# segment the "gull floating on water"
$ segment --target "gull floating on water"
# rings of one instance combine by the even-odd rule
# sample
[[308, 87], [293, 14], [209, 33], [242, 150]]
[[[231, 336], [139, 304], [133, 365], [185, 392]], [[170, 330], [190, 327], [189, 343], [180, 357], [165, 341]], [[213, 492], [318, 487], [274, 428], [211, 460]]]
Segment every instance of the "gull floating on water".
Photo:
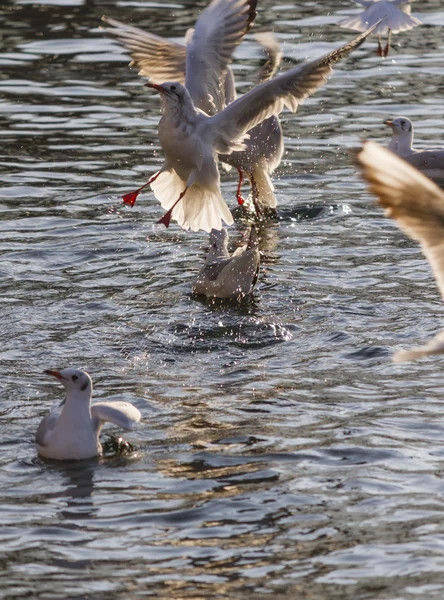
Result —
[[[343, 20], [338, 23], [340, 27], [360, 31], [364, 31], [381, 20], [383, 20], [373, 32], [378, 35], [378, 56], [388, 56], [390, 45], [391, 34], [409, 30], [418, 25], [423, 24], [420, 20], [411, 15], [411, 0], [354, 0], [365, 9], [363, 12]], [[386, 33], [388, 34], [386, 46], [382, 49], [380, 36]]]
[[[228, 65], [228, 60], [214, 61], [222, 47], [221, 38], [225, 34], [230, 40], [233, 34], [229, 28], [214, 30], [214, 25], [221, 21], [221, 13], [225, 21], [232, 19], [237, 36], [243, 36], [249, 30], [256, 15], [256, 1], [222, 3], [218, 0], [213, 0], [198, 18], [195, 30], [189, 30], [186, 37], [187, 46], [176, 43], [105, 16], [101, 19], [113, 28], [105, 30], [131, 51], [132, 63], [140, 68], [139, 74], [149, 79], [151, 83], [163, 83], [166, 79], [185, 84], [196, 107], [212, 116], [236, 99], [236, 94], [233, 74]], [[268, 209], [275, 209], [276, 201], [270, 177], [279, 164], [284, 150], [282, 132], [278, 118], [274, 115], [248, 132], [250, 137], [245, 140], [245, 151], [234, 151], [228, 156], [219, 156], [220, 160], [237, 169], [239, 174], [237, 198], [239, 204], [245, 203], [240, 192], [245, 172], [251, 184], [253, 204], [259, 217]], [[267, 61], [259, 72], [258, 83], [266, 81], [273, 77], [279, 66], [282, 56], [281, 48], [272, 34], [264, 33], [256, 36], [267, 55]], [[211, 66], [196, 73], [195, 57]], [[239, 14], [244, 15], [247, 5], [249, 10], [246, 23], [239, 18]], [[135, 205], [135, 195], [126, 195], [128, 204]], [[223, 48], [223, 56], [227, 57], [234, 48]], [[196, 77], [201, 77], [200, 85], [196, 85]], [[217, 94], [213, 93], [218, 83]]]
[[[386, 209], [386, 215], [396, 219], [401, 229], [410, 237], [419, 242], [423, 253], [431, 265], [439, 289], [444, 299], [444, 192], [434, 183], [419, 171], [390, 151], [373, 142], [366, 142], [356, 157], [372, 192], [379, 197], [380, 204]], [[400, 362], [434, 354], [444, 353], [444, 331], [442, 331], [423, 346], [395, 353], [394, 362]]]
[[405, 117], [398, 117], [394, 119], [385, 121], [385, 124], [392, 128], [393, 135], [388, 147], [392, 151], [403, 158], [426, 175], [432, 179], [444, 181], [444, 148], [434, 148], [419, 150], [413, 148], [414, 129], [411, 121]]
[[260, 259], [256, 230], [252, 226], [247, 246], [237, 249], [231, 257], [227, 249], [228, 240], [228, 234], [226, 229], [219, 230], [212, 230], [210, 234], [210, 247], [204, 266], [201, 270], [192, 288], [194, 294], [227, 299], [241, 299], [252, 292], [258, 278]]
[[52, 370], [45, 370], [46, 374], [56, 377], [66, 389], [66, 399], [41, 420], [36, 435], [36, 445], [38, 454], [46, 458], [61, 460], [77, 460], [100, 456], [102, 452], [102, 448], [99, 438], [100, 432], [105, 422], [110, 422], [126, 430], [132, 430], [141, 417], [140, 411], [130, 403], [124, 402], [99, 402], [91, 405], [92, 381], [89, 375], [83, 370], [67, 368], [60, 371]]
[[168, 211], [160, 221], [168, 227], [171, 218], [175, 219], [182, 228], [197, 231], [201, 229], [208, 232], [212, 229], [221, 230], [223, 221], [228, 225], [234, 221], [220, 190], [220, 176], [217, 164], [217, 155], [225, 155], [237, 150], [245, 150], [244, 141], [248, 131], [270, 117], [279, 114], [285, 106], [294, 113], [303, 101], [323, 86], [333, 71], [332, 66], [361, 45], [373, 29], [372, 28], [345, 45], [316, 60], [305, 63], [257, 86], [216, 114], [209, 116], [196, 108], [187, 89], [178, 82], [167, 82], [161, 85], [149, 83], [145, 86], [155, 89], [160, 95], [163, 107], [163, 113], [158, 130], [160, 142], [165, 154], [164, 162], [161, 168], [148, 182], [161, 204]]

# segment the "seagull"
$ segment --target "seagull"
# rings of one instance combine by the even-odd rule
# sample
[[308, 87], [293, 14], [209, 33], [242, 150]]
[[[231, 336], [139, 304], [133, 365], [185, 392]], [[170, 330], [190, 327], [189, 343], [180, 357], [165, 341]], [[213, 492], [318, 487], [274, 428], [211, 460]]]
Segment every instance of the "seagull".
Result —
[[99, 437], [104, 422], [111, 422], [126, 430], [132, 430], [141, 417], [140, 411], [130, 403], [124, 402], [101, 402], [91, 405], [92, 381], [88, 373], [80, 369], [66, 368], [60, 371], [54, 370], [44, 370], [45, 374], [52, 376], [59, 380], [66, 390], [66, 398], [51, 411], [41, 422], [37, 430], [35, 441], [38, 454], [42, 457], [59, 460], [81, 460], [102, 455], [102, 448]]
[[144, 84], [160, 93], [164, 112], [158, 127], [159, 140], [165, 155], [164, 163], [159, 171], [141, 188], [132, 193], [136, 195], [149, 184], [155, 195], [167, 212], [159, 221], [168, 228], [171, 218], [175, 219], [183, 229], [197, 231], [201, 229], [209, 233], [212, 229], [221, 230], [224, 221], [227, 225], [233, 224], [233, 218], [220, 191], [220, 176], [217, 164], [217, 155], [227, 155], [236, 150], [245, 150], [245, 140], [248, 131], [270, 117], [279, 114], [286, 105], [294, 113], [303, 101], [323, 86], [332, 72], [332, 65], [345, 57], [362, 44], [374, 28], [370, 29], [350, 42], [322, 57], [294, 68], [270, 80], [260, 84], [216, 114], [209, 116], [196, 108], [188, 90], [178, 82], [166, 82], [161, 85], [153, 83]]
[[193, 294], [226, 299], [236, 299], [241, 300], [252, 292], [258, 278], [260, 259], [256, 229], [252, 226], [247, 246], [237, 249], [231, 257], [227, 249], [228, 240], [228, 233], [226, 229], [210, 231], [210, 248], [204, 266], [201, 270], [192, 288]]
[[392, 120], [388, 120], [383, 123], [392, 128], [393, 135], [388, 147], [392, 151], [403, 158], [430, 178], [436, 180], [444, 180], [444, 148], [433, 148], [422, 150], [417, 150], [413, 148], [414, 129], [411, 121], [405, 117], [398, 117]]
[[[105, 29], [106, 33], [116, 37], [118, 41], [131, 51], [132, 63], [140, 67], [139, 75], [146, 77], [153, 83], [162, 83], [166, 79], [173, 79], [185, 85], [189, 91], [195, 106], [210, 115], [221, 110], [236, 99], [236, 94], [233, 74], [226, 61], [218, 65], [214, 60], [215, 51], [219, 52], [220, 39], [216, 36], [213, 43], [208, 42], [214, 32], [210, 29], [216, 19], [211, 17], [212, 13], [224, 7], [226, 11], [225, 20], [229, 17], [234, 19], [240, 10], [245, 11], [245, 2], [229, 3], [222, 4], [213, 0], [197, 20], [194, 34], [192, 29], [186, 34], [187, 46], [179, 44], [105, 16], [101, 19], [113, 29]], [[237, 169], [240, 176], [236, 195], [239, 205], [245, 204], [240, 192], [245, 173], [251, 182], [253, 204], [259, 216], [263, 214], [265, 209], [275, 209], [276, 201], [270, 176], [280, 163], [284, 151], [282, 130], [278, 118], [274, 115], [249, 132], [249, 139], [245, 141], [246, 151], [235, 151], [227, 156], [219, 156], [220, 160]], [[283, 52], [272, 33], [262, 33], [255, 36], [267, 55], [267, 61], [259, 72], [258, 83], [271, 79], [279, 67]], [[221, 71], [219, 81], [220, 87], [216, 95], [202, 93], [205, 81], [198, 89], [194, 83], [193, 72], [195, 65], [188, 55], [192, 51], [204, 58], [212, 68], [202, 70], [202, 74], [210, 79], [209, 84], [214, 90], [211, 80], [215, 75], [218, 68], [226, 69], [226, 75]], [[256, 0], [248, 0], [249, 9], [247, 23], [241, 24], [240, 33], [244, 34], [249, 30], [256, 15]], [[136, 199], [132, 194], [124, 195], [124, 201], [133, 206]], [[186, 68], [191, 69], [191, 74], [186, 75]], [[210, 95], [213, 101], [209, 102]]]
[[[343, 20], [338, 23], [340, 27], [360, 31], [364, 31], [382, 19], [384, 21], [375, 29], [374, 33], [378, 35], [378, 48], [377, 55], [387, 57], [389, 52], [391, 34], [405, 31], [422, 24], [420, 20], [411, 15], [411, 0], [355, 0], [355, 2], [364, 8], [363, 12]], [[382, 50], [381, 40], [380, 36], [386, 33], [388, 34], [386, 46]]]
[[[357, 155], [357, 160], [371, 191], [379, 197], [379, 202], [386, 210], [386, 216], [396, 219], [401, 229], [410, 237], [419, 242], [423, 253], [431, 265], [439, 289], [444, 299], [444, 192], [437, 185], [415, 168], [392, 152], [373, 142], [365, 142], [363, 148]], [[444, 331], [441, 331], [425, 345], [408, 350], [396, 352], [393, 358], [394, 362], [401, 362], [429, 355], [444, 353]]]

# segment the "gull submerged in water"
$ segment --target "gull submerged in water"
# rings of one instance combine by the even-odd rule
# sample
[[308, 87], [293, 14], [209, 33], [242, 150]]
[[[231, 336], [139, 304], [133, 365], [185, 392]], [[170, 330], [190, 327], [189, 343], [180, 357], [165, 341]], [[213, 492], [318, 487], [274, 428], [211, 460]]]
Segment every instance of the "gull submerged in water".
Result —
[[245, 150], [244, 142], [248, 131], [270, 117], [279, 114], [285, 106], [294, 113], [303, 101], [324, 85], [333, 70], [332, 66], [361, 45], [373, 29], [372, 28], [345, 45], [316, 60], [304, 64], [259, 85], [215, 115], [209, 116], [196, 108], [187, 89], [178, 82], [167, 82], [161, 85], [149, 83], [145, 86], [155, 89], [160, 95], [163, 107], [163, 114], [158, 127], [159, 138], [165, 157], [162, 167], [148, 182], [161, 204], [167, 211], [160, 221], [168, 226], [171, 218], [175, 219], [183, 229], [202, 230], [209, 232], [213, 229], [220, 230], [224, 221], [228, 226], [234, 221], [220, 190], [220, 176], [217, 164], [217, 156], [229, 154], [236, 150]]
[[91, 405], [92, 387], [92, 380], [86, 372], [79, 369], [67, 368], [60, 371], [46, 369], [45, 373], [57, 378], [66, 390], [66, 399], [42, 419], [38, 428], [35, 441], [38, 454], [46, 458], [61, 460], [77, 460], [95, 457], [102, 455], [102, 448], [99, 438], [100, 432], [105, 422], [110, 422], [126, 430], [132, 430], [141, 417], [140, 411], [130, 403], [124, 402], [99, 402]]
[[[195, 33], [191, 29], [186, 35], [186, 45], [176, 43], [105, 16], [101, 19], [113, 28], [105, 31], [113, 36], [131, 52], [132, 62], [140, 68], [139, 74], [149, 79], [151, 83], [161, 84], [167, 79], [183, 83], [188, 90], [196, 108], [212, 115], [221, 110], [236, 99], [236, 94], [233, 74], [228, 65], [228, 60], [216, 62], [215, 57], [220, 51], [224, 38], [219, 30], [217, 37], [211, 28], [218, 20], [212, 14], [223, 9], [225, 22], [230, 18], [236, 26], [235, 30], [241, 39], [249, 29], [255, 16], [256, 1], [247, 2], [249, 9], [247, 22], [239, 20], [239, 11], [245, 11], [245, 2], [223, 2], [213, 0], [198, 18]], [[242, 205], [244, 201], [241, 195], [241, 186], [245, 173], [251, 183], [253, 204], [259, 217], [268, 209], [276, 209], [276, 200], [270, 176], [280, 163], [284, 151], [282, 130], [278, 118], [274, 115], [248, 132], [249, 138], [245, 140], [245, 150], [219, 156], [221, 161], [237, 169], [239, 176], [237, 195], [238, 203]], [[282, 56], [281, 48], [272, 34], [264, 33], [255, 36], [265, 51], [267, 59], [258, 76], [258, 83], [271, 79], [279, 67]], [[196, 73], [195, 61], [197, 56], [212, 67], [201, 70], [197, 75], [204, 78], [198, 87], [195, 83]], [[126, 194], [128, 204], [134, 205], [136, 197]], [[229, 48], [222, 53], [227, 57], [233, 49]], [[213, 94], [215, 86], [218, 94]], [[226, 34], [231, 32], [226, 28]]]
[[[378, 48], [377, 52], [378, 56], [388, 56], [390, 45], [391, 34], [409, 30], [423, 23], [411, 14], [411, 0], [354, 0], [365, 9], [363, 12], [343, 20], [338, 23], [340, 27], [360, 31], [364, 31], [381, 20], [383, 20], [373, 32], [378, 35]], [[383, 51], [380, 36], [386, 32], [388, 36], [386, 45]]]
[[[399, 226], [408, 236], [419, 242], [423, 253], [431, 265], [441, 295], [444, 299], [444, 193], [437, 185], [415, 168], [388, 150], [373, 142], [366, 142], [356, 157], [372, 192], [379, 197], [380, 204], [386, 209], [386, 215], [397, 220]], [[444, 353], [444, 331], [441, 331], [425, 345], [410, 350], [395, 352], [394, 361], [399, 362], [410, 360], [434, 354]]]
[[411, 121], [405, 117], [398, 117], [394, 119], [385, 121], [385, 124], [391, 127], [393, 134], [390, 142], [388, 148], [432, 179], [444, 181], [444, 148], [434, 148], [419, 150], [413, 148], [414, 129]]
[[237, 249], [231, 257], [227, 249], [228, 240], [228, 234], [225, 228], [219, 231], [213, 229], [210, 234], [210, 247], [204, 266], [201, 270], [192, 288], [193, 294], [226, 299], [236, 299], [240, 300], [252, 292], [258, 278], [260, 259], [256, 230], [252, 226], [247, 246]]

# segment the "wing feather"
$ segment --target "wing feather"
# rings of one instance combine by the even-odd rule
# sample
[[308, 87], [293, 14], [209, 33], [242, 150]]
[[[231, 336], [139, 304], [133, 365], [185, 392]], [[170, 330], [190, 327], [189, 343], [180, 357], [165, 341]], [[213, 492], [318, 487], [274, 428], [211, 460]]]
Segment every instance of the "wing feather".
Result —
[[126, 430], [132, 430], [141, 417], [140, 411], [133, 405], [130, 403], [118, 401], [114, 402], [102, 402], [96, 403], [91, 406], [91, 414], [93, 418], [98, 421], [99, 427], [105, 422], [110, 422]]

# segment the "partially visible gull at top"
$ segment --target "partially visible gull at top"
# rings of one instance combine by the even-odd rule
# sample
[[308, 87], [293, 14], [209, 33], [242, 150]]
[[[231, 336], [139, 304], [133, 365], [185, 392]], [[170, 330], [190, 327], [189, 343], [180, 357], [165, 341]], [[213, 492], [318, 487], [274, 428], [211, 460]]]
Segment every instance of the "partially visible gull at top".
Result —
[[[202, 44], [196, 38], [192, 29], [187, 32], [185, 46], [105, 16], [101, 19], [113, 28], [105, 29], [106, 33], [114, 37], [131, 52], [132, 63], [139, 68], [139, 75], [146, 77], [153, 83], [162, 83], [166, 80], [174, 80], [186, 86], [196, 107], [211, 115], [219, 111], [236, 99], [234, 76], [227, 61], [215, 63], [214, 54], [220, 44], [221, 30], [212, 38], [208, 34], [206, 43]], [[241, 195], [241, 187], [245, 174], [249, 179], [252, 191], [252, 200], [257, 216], [261, 217], [269, 209], [274, 210], [277, 205], [270, 177], [279, 164], [284, 150], [282, 132], [278, 118], [273, 116], [251, 130], [245, 142], [246, 149], [242, 151], [233, 151], [230, 155], [218, 157], [225, 163], [236, 168], [239, 174], [237, 193], [238, 203], [242, 205], [244, 201]], [[256, 34], [257, 41], [263, 46], [267, 59], [258, 76], [258, 83], [266, 81], [274, 76], [281, 62], [282, 51], [275, 37], [270, 33]], [[204, 38], [208, 23], [214, 22], [214, 13], [226, 4], [230, 7], [230, 2], [213, 0], [197, 20], [196, 27]], [[197, 87], [193, 78], [186, 75], [187, 68], [193, 68], [192, 51], [212, 67], [203, 69], [200, 74], [203, 79]], [[250, 28], [256, 15], [256, 0], [250, 0], [247, 23], [241, 33], [245, 34]], [[244, 3], [237, 1], [233, 7], [244, 11]], [[135, 200], [134, 196], [129, 196], [127, 203], [134, 205]], [[217, 68], [222, 69], [217, 79]], [[217, 93], [213, 93], [218, 84]], [[202, 93], [206, 88], [208, 93]]]
[[108, 402], [99, 402], [91, 405], [92, 387], [92, 381], [88, 373], [80, 369], [66, 368], [60, 371], [47, 369], [45, 373], [56, 378], [62, 384], [66, 391], [66, 398], [43, 418], [38, 428], [35, 440], [38, 453], [42, 457], [59, 460], [78, 460], [91, 458], [102, 455], [102, 446], [99, 439], [100, 432], [105, 422], [110, 422], [126, 430], [132, 430], [141, 417], [140, 411], [130, 403], [118, 401]]
[[388, 146], [388, 148], [403, 158], [430, 178], [438, 182], [442, 185], [444, 182], [444, 147], [417, 149], [413, 148], [414, 130], [413, 123], [406, 117], [401, 116], [384, 122], [392, 129], [392, 138]]
[[[383, 21], [375, 28], [374, 33], [378, 35], [378, 48], [377, 55], [387, 57], [389, 53], [391, 36], [393, 34], [409, 30], [423, 23], [411, 14], [411, 2], [414, 0], [355, 0], [355, 2], [364, 8], [363, 12], [343, 20], [338, 23], [341, 27], [358, 31], [364, 31], [375, 24], [382, 19]], [[384, 50], [382, 47], [380, 35], [387, 34], [387, 41]]]
[[247, 245], [239, 248], [230, 256], [228, 249], [228, 234], [226, 229], [212, 230], [209, 237], [210, 247], [204, 266], [199, 273], [192, 290], [194, 294], [225, 299], [234, 299], [241, 300], [250, 294], [255, 286], [258, 278], [260, 261], [260, 256], [258, 246], [258, 238], [254, 225], [251, 229]]
[[[217, 156], [230, 154], [236, 150], [245, 150], [245, 140], [248, 131], [273, 115], [277, 115], [286, 107], [295, 112], [301, 103], [324, 85], [333, 71], [333, 65], [348, 55], [361, 45], [374, 29], [370, 29], [350, 42], [316, 60], [303, 64], [260, 84], [216, 114], [209, 116], [196, 108], [188, 90], [180, 82], [167, 82], [162, 84], [146, 83], [160, 94], [163, 111], [158, 130], [159, 138], [165, 157], [161, 168], [148, 182], [161, 204], [167, 211], [160, 221], [168, 227], [172, 217], [184, 229], [211, 231], [233, 223], [233, 218], [221, 193]], [[186, 69], [188, 78], [191, 69]]]
[[[363, 175], [369, 184], [369, 188], [379, 199], [380, 203], [386, 210], [386, 215], [395, 219], [402, 230], [410, 237], [419, 242], [423, 253], [431, 265], [441, 295], [444, 299], [444, 192], [431, 180], [398, 156], [374, 142], [366, 142], [357, 156], [357, 160], [362, 169]], [[444, 353], [444, 331], [441, 331], [425, 345], [408, 350], [397, 351], [394, 356], [394, 362], [407, 361], [425, 356]]]

